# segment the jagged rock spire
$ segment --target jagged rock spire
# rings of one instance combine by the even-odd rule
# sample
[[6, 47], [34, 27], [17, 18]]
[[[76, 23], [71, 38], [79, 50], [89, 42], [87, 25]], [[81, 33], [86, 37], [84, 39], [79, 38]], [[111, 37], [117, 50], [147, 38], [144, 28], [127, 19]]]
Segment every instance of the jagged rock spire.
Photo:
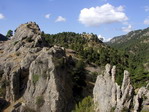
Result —
[[129, 72], [125, 70], [124, 73], [124, 77], [122, 85], [122, 87], [121, 87], [115, 82], [116, 70], [116, 66], [111, 67], [111, 65], [107, 64], [105, 67], [105, 71], [103, 75], [99, 75], [97, 78], [93, 92], [95, 107], [96, 112], [111, 112], [112, 110], [116, 112], [120, 112], [125, 108], [129, 109], [131, 105], [132, 101], [133, 88], [130, 82]]

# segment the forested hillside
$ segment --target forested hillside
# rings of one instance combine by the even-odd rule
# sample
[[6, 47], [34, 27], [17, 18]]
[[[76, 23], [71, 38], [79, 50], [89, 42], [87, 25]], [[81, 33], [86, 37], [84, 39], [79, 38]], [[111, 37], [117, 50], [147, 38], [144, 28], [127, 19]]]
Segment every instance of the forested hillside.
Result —
[[116, 50], [113, 48], [106, 45], [101, 41], [98, 39], [97, 35], [93, 34], [88, 34], [86, 33], [80, 34], [72, 32], [62, 32], [64, 33], [52, 34], [42, 34], [46, 39], [51, 46], [54, 45], [58, 45], [63, 47], [66, 48], [72, 49], [76, 51], [78, 55], [78, 58], [83, 59], [85, 63], [89, 64], [93, 63], [97, 65], [98, 66], [102, 67], [109, 63], [112, 65], [117, 65], [117, 71], [119, 75], [118, 74], [117, 81], [120, 85], [121, 84], [123, 76], [122, 74], [124, 69], [128, 68], [128, 63], [129, 57], [126, 53]]
[[117, 37], [115, 37], [108, 42], [108, 46], [109, 45], [114, 48], [118, 50], [120, 50], [128, 53], [130, 57], [130, 62], [129, 60], [130, 67], [129, 69], [133, 75], [132, 81], [133, 80], [135, 84], [136, 82], [136, 86], [140, 86], [145, 84], [145, 82], [149, 80], [149, 28], [147, 28], [143, 30], [139, 30], [133, 31], [131, 32], [126, 35], [121, 36]]

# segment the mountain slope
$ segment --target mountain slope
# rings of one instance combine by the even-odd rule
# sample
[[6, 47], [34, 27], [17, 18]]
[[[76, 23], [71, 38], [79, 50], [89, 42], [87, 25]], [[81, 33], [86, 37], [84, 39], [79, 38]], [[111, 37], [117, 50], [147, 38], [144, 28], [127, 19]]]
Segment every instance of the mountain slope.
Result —
[[115, 37], [108, 42], [109, 45], [115, 48], [121, 49], [122, 50], [126, 50], [131, 53], [133, 54], [137, 54], [142, 52], [142, 53], [149, 50], [149, 28], [147, 28], [143, 30], [139, 30], [133, 31], [131, 32], [126, 35], [122, 35], [122, 36]]
[[123, 81], [122, 80], [123, 75], [122, 74], [123, 70], [127, 68], [128, 64], [128, 55], [123, 52], [116, 50], [111, 47], [108, 46], [102, 42], [98, 39], [97, 35], [93, 34], [88, 34], [86, 33], [80, 34], [72, 32], [62, 32], [64, 33], [52, 34], [42, 34], [45, 38], [48, 43], [52, 46], [53, 45], [58, 45], [66, 48], [73, 49], [78, 54], [78, 58], [83, 59], [85, 63], [90, 64], [94, 63], [95, 64], [98, 66], [103, 67], [108, 63], [112, 64], [113, 65], [118, 65], [118, 74], [117, 81], [119, 84]]
[[136, 83], [136, 86], [142, 85], [142, 82], [144, 82], [143, 85], [147, 82], [149, 81], [149, 28], [145, 28], [147, 29], [133, 31], [127, 34], [128, 35], [124, 35], [117, 37], [115, 37], [112, 39], [107, 44], [116, 49], [124, 51], [128, 53], [130, 58], [129, 63], [129, 71], [132, 73], [133, 77], [134, 83]]

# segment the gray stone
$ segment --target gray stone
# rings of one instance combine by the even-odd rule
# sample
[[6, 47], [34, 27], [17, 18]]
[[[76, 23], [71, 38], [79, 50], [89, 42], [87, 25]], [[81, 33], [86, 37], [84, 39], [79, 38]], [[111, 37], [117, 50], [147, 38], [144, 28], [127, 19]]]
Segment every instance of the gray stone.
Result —
[[[12, 39], [2, 43], [0, 43], [0, 71], [2, 79], [0, 81], [0, 86], [2, 81], [6, 81], [7, 85], [5, 85], [6, 92], [4, 97], [7, 101], [14, 102], [23, 97], [24, 102], [27, 107], [35, 110], [39, 110], [42, 112], [69, 112], [71, 108], [73, 98], [72, 93], [72, 84], [70, 76], [68, 73], [66, 68], [62, 68], [61, 64], [65, 64], [67, 58], [65, 53], [65, 49], [61, 47], [55, 46], [50, 48], [47, 44], [43, 37], [41, 36], [41, 32], [39, 26], [33, 22], [28, 22], [30, 23], [23, 24], [18, 27]], [[23, 112], [23, 106], [14, 109], [14, 111], [19, 112]]]
[[132, 101], [133, 89], [132, 85], [130, 84], [130, 80], [128, 71], [124, 71], [124, 77], [122, 85], [122, 87], [118, 86], [119, 85], [115, 82], [116, 68], [114, 65], [111, 70], [111, 65], [107, 64], [105, 68], [105, 70], [104, 75], [99, 75], [97, 78], [93, 92], [94, 99], [95, 109], [96, 112], [112, 112], [110, 111], [120, 112], [124, 109], [126, 108], [129, 109], [131, 105]]

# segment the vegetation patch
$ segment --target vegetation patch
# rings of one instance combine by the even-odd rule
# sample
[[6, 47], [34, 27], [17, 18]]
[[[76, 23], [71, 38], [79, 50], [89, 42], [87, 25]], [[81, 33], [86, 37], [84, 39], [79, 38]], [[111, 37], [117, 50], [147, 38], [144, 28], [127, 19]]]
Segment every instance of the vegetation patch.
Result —
[[110, 112], [115, 112], [115, 107], [112, 107]]
[[39, 107], [43, 106], [43, 105], [45, 101], [43, 97], [44, 96], [40, 96], [36, 97], [36, 103], [37, 107]]
[[32, 76], [32, 80], [34, 84], [36, 84], [40, 77], [38, 74], [33, 74]]
[[90, 96], [86, 97], [82, 100], [82, 101], [77, 104], [76, 105], [75, 109], [71, 112], [96, 112], [94, 111], [94, 107], [93, 103], [94, 105], [92, 97]]
[[86, 77], [86, 72], [84, 68], [85, 68], [85, 64], [84, 64], [83, 60], [79, 60], [75, 62], [75, 65], [71, 71], [71, 73], [73, 84], [73, 95], [76, 99], [76, 101], [79, 101], [81, 98], [81, 96], [83, 88], [84, 87], [86, 86], [86, 81], [85, 83]]
[[4, 88], [0, 88], [0, 97], [4, 97], [6, 92], [6, 89]]
[[0, 97], [5, 97], [6, 91], [6, 86], [10, 86], [9, 85], [10, 82], [8, 80], [4, 79], [0, 81], [0, 87], [1, 85], [0, 92]]

